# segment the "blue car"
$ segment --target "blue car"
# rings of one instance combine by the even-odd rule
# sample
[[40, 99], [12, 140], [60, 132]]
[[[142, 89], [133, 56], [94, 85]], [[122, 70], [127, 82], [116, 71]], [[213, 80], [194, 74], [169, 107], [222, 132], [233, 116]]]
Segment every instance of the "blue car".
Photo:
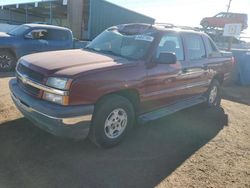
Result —
[[72, 32], [70, 29], [62, 27], [50, 25], [40, 24], [24, 24], [15, 28], [7, 33], [0, 32], [0, 71], [9, 71], [13, 69], [16, 65], [17, 60], [22, 56], [25, 55], [40, 52], [47, 51], [62, 50], [69, 49], [73, 48], [73, 37]]

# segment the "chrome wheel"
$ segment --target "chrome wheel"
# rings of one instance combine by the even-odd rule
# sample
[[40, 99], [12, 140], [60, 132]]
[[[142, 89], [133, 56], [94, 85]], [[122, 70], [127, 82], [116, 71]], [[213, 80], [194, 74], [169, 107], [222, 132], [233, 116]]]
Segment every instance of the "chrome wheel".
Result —
[[209, 103], [212, 104], [214, 103], [217, 97], [218, 91], [218, 90], [217, 86], [213, 86], [213, 87], [210, 92], [209, 97]]
[[105, 123], [104, 128], [105, 135], [109, 138], [114, 139], [120, 136], [124, 131], [127, 125], [128, 119], [128, 117], [126, 111], [121, 108], [116, 108], [118, 109], [115, 109], [110, 113], [106, 119]]

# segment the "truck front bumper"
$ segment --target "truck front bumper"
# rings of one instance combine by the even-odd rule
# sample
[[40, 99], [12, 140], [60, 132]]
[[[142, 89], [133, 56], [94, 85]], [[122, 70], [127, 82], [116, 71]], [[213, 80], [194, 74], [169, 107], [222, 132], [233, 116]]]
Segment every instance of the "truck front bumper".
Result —
[[16, 79], [11, 79], [9, 85], [11, 92], [11, 96], [16, 106], [26, 118], [32, 121], [35, 125], [44, 130], [54, 135], [59, 136], [78, 139], [85, 138], [87, 137], [90, 129], [91, 119], [92, 121], [92, 115], [94, 111], [94, 105], [65, 106], [55, 104], [39, 99], [30, 96], [20, 89], [17, 84]]

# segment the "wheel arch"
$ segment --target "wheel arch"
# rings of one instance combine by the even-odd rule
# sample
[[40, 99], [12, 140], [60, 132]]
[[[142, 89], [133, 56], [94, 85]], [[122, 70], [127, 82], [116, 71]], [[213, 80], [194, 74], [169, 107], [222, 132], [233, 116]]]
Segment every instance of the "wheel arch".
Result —
[[125, 89], [109, 93], [106, 94], [101, 97], [97, 100], [97, 103], [102, 100], [109, 96], [114, 95], [118, 95], [125, 98], [129, 100], [133, 106], [136, 114], [139, 112], [140, 103], [140, 99], [139, 92], [135, 89], [129, 88], [131, 89]]
[[220, 85], [222, 85], [224, 80], [224, 74], [217, 74], [213, 77], [212, 81], [215, 80], [217, 80], [218, 81]]
[[4, 48], [0, 48], [1, 50], [10, 52], [16, 59], [17, 61], [17, 58], [18, 60], [17, 55], [14, 49], [9, 47], [2, 47]]

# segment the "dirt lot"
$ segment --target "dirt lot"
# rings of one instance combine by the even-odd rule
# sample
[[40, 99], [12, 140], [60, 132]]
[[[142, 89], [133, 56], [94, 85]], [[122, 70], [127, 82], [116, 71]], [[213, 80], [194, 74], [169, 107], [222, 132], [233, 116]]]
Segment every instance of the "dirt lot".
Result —
[[88, 141], [75, 141], [54, 137], [36, 128], [17, 111], [10, 100], [8, 88], [8, 81], [13, 74], [0, 74], [0, 188], [15, 187], [23, 188], [36, 187], [155, 187], [250, 187], [250, 88], [244, 87], [229, 86], [224, 88], [223, 95], [222, 108], [216, 110], [212, 109], [203, 109], [200, 105], [174, 114], [153, 122], [144, 125], [136, 126], [135, 131], [120, 146], [107, 150], [97, 149]]

